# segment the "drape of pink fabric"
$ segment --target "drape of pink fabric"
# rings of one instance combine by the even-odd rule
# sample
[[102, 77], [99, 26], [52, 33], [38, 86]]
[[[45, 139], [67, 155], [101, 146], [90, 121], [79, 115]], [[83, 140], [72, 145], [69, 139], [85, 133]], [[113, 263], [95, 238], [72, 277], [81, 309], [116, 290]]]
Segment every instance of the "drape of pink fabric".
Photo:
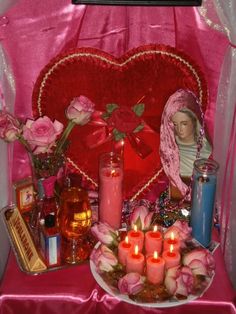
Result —
[[[31, 116], [31, 99], [33, 87], [40, 70], [48, 63], [50, 59], [60, 52], [69, 48], [87, 46], [99, 48], [118, 57], [130, 49], [144, 44], [157, 43], [170, 45], [182, 50], [193, 58], [202, 68], [208, 80], [210, 95], [210, 101], [207, 113], [210, 130], [213, 130], [213, 117], [215, 97], [218, 77], [224, 49], [226, 44], [224, 36], [212, 30], [207, 29], [196, 10], [190, 7], [135, 7], [113, 6], [97, 6], [73, 5], [66, 0], [55, 1], [51, 0], [36, 3], [29, 0], [21, 0], [6, 13], [8, 24], [0, 28], [0, 36], [3, 45], [10, 59], [14, 74], [16, 78], [16, 94], [15, 113], [23, 119]], [[15, 145], [13, 169], [13, 179], [20, 179], [30, 173], [27, 156], [23, 148], [19, 145]], [[216, 53], [215, 46], [219, 47]]]

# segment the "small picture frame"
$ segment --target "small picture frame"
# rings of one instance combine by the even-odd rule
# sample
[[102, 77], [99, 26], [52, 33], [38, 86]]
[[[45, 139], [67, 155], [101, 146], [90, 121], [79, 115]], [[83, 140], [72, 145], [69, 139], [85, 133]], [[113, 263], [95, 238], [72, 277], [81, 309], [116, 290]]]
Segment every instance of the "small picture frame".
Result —
[[35, 202], [35, 195], [33, 182], [31, 177], [28, 177], [28, 178], [15, 182], [13, 186], [14, 188], [15, 198], [15, 202], [20, 212], [23, 213], [28, 211], [31, 210]]

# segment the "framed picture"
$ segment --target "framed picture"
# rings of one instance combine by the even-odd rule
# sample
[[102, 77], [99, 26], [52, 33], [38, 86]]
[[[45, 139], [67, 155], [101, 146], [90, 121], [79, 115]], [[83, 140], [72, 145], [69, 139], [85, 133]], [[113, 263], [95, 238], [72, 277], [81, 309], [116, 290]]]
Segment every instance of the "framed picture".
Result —
[[86, 4], [90, 5], [94, 4], [99, 5], [125, 5], [132, 6], [130, 5], [137, 6], [201, 6], [202, 2], [202, 0], [72, 0], [72, 4]]
[[35, 202], [35, 198], [33, 182], [31, 177], [15, 182], [13, 186], [14, 187], [15, 197], [15, 202], [20, 212], [23, 213], [31, 209], [33, 206]]

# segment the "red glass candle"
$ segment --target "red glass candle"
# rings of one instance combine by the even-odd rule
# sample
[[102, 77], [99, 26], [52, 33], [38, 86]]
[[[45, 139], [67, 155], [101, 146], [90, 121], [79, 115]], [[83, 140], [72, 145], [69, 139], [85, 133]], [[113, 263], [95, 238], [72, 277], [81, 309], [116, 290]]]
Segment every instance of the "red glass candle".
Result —
[[141, 275], [143, 274], [144, 266], [144, 255], [138, 251], [138, 247], [136, 244], [134, 252], [129, 252], [126, 259], [126, 272], [128, 273], [132, 272], [136, 272], [140, 274]]
[[153, 231], [150, 231], [146, 232], [145, 237], [145, 250], [147, 255], [152, 254], [152, 256], [155, 250], [159, 255], [161, 253], [162, 249], [162, 236], [161, 232], [157, 230], [157, 226], [154, 226], [154, 227]]
[[138, 247], [138, 250], [141, 251], [142, 251], [144, 243], [144, 234], [141, 230], [137, 230], [137, 226], [135, 224], [134, 226], [134, 230], [130, 230], [128, 233], [128, 237], [130, 242], [133, 246], [134, 248], [137, 244]]
[[129, 242], [128, 237], [127, 235], [125, 238], [125, 240], [121, 241], [118, 246], [118, 259], [120, 263], [124, 266], [126, 265], [126, 259], [128, 254], [131, 250], [133, 247], [131, 243]]
[[99, 221], [107, 223], [115, 229], [119, 229], [121, 224], [121, 220], [123, 201], [122, 189], [123, 179], [123, 161], [121, 157], [113, 153], [106, 153], [101, 156], [99, 166]]
[[173, 245], [173, 249], [174, 251], [178, 251], [180, 248], [180, 240], [178, 238], [174, 237], [174, 234], [175, 233], [171, 232], [171, 237], [169, 238], [164, 239], [163, 251], [170, 250], [170, 246]]
[[181, 257], [179, 252], [173, 250], [173, 246], [171, 243], [170, 248], [170, 250], [167, 250], [163, 252], [162, 256], [165, 261], [165, 269], [166, 269], [180, 265], [180, 261]]
[[148, 281], [154, 284], [160, 284], [162, 283], [164, 279], [165, 265], [165, 260], [161, 257], [159, 257], [157, 252], [155, 251], [153, 255], [148, 257], [146, 263], [146, 273]]

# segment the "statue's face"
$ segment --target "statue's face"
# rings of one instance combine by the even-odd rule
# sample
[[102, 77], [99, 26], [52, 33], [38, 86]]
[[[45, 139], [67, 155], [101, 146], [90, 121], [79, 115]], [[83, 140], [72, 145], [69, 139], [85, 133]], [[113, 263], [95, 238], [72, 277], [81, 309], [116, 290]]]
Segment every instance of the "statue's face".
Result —
[[177, 136], [179, 140], [185, 144], [190, 144], [194, 143], [194, 125], [192, 119], [185, 113], [181, 112], [177, 112], [173, 115], [172, 120], [174, 127], [175, 135]]

